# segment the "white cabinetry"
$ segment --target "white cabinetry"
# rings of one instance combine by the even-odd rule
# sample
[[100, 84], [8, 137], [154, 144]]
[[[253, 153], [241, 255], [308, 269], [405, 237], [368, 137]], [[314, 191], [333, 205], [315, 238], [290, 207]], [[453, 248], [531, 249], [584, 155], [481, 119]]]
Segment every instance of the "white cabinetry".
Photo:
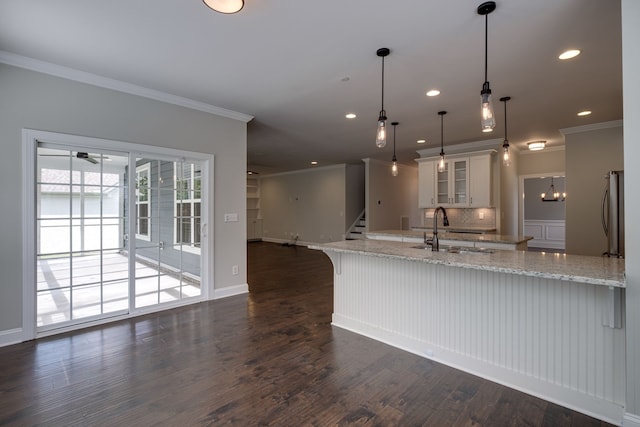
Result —
[[260, 240], [262, 239], [262, 220], [260, 212], [260, 182], [258, 178], [250, 175], [247, 176], [246, 191], [246, 205], [247, 213], [246, 217], [247, 221], [247, 240], [251, 241]]
[[440, 206], [455, 207], [468, 206], [468, 189], [469, 185], [468, 162], [468, 157], [447, 160], [445, 163], [445, 169], [442, 173], [436, 170], [436, 194], [437, 204]]
[[437, 172], [438, 157], [416, 159], [419, 165], [418, 203], [420, 208], [433, 208], [438, 206], [451, 207], [493, 207], [492, 192], [492, 160], [491, 156], [496, 151], [490, 150], [475, 153], [457, 154], [445, 157], [445, 172]]
[[470, 188], [469, 207], [493, 207], [492, 192], [492, 181], [491, 154], [488, 153], [469, 157], [469, 180]]
[[419, 166], [418, 199], [419, 207], [422, 208], [432, 207], [436, 205], [435, 198], [435, 191], [436, 187], [435, 180], [435, 173], [436, 161], [430, 160], [428, 161], [421, 161], [418, 166]]

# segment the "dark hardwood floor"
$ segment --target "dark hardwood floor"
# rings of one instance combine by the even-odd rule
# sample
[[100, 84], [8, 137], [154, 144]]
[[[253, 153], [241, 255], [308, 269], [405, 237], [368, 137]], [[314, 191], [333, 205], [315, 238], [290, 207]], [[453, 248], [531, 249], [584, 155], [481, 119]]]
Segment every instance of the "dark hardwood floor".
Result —
[[600, 426], [605, 424], [592, 418], [332, 326], [332, 264], [323, 253], [302, 248], [257, 242], [248, 244], [250, 294], [190, 306], [7, 347], [0, 348], [0, 425], [91, 426], [95, 425], [128, 426], [168, 425], [308, 426], [359, 425], [382, 426], [459, 426], [468, 425], [505, 426]]

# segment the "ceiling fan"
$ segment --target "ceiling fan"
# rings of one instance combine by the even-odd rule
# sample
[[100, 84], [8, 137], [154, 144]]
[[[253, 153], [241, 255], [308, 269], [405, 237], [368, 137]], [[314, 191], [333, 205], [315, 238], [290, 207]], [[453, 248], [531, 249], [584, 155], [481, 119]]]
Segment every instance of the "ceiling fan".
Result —
[[[100, 162], [96, 159], [97, 158], [92, 157], [86, 152], [77, 152], [75, 155], [76, 158], [85, 160], [93, 164], [96, 164]], [[57, 157], [69, 157], [68, 155], [60, 154], [40, 154], [40, 156]], [[105, 159], [107, 159], [107, 157], [105, 156], [101, 156]]]

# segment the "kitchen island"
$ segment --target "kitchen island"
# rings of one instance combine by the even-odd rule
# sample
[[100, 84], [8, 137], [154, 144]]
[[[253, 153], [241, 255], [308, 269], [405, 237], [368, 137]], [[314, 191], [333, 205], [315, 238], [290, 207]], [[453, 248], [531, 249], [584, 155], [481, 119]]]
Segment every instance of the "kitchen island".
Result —
[[560, 404], [616, 424], [622, 419], [625, 394], [624, 305], [624, 260], [616, 259], [520, 251], [434, 252], [416, 248], [417, 243], [373, 240], [358, 240], [313, 245], [309, 248], [325, 251], [334, 265], [334, 309], [332, 324]]
[[[530, 236], [520, 236], [502, 235], [489, 233], [471, 232], [449, 231], [449, 228], [444, 227], [439, 229], [438, 234], [441, 245], [450, 246], [458, 246], [481, 247], [492, 249], [513, 250], [527, 250], [527, 241], [534, 238]], [[366, 238], [376, 240], [382, 240], [419, 243], [424, 241], [425, 234], [428, 239], [433, 233], [432, 229], [426, 229], [422, 230], [385, 230], [366, 232]]]

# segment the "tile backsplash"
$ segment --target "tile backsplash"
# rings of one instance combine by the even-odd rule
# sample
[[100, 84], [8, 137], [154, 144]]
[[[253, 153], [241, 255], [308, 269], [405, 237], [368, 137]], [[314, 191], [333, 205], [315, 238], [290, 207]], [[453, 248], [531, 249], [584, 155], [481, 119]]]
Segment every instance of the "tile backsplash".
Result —
[[[495, 208], [446, 208], [447, 216], [451, 227], [479, 227], [496, 228], [496, 217]], [[423, 222], [422, 226], [427, 227], [431, 227], [433, 223], [433, 215], [434, 209], [424, 209]], [[438, 220], [439, 222], [439, 226], [442, 226], [441, 214]]]

